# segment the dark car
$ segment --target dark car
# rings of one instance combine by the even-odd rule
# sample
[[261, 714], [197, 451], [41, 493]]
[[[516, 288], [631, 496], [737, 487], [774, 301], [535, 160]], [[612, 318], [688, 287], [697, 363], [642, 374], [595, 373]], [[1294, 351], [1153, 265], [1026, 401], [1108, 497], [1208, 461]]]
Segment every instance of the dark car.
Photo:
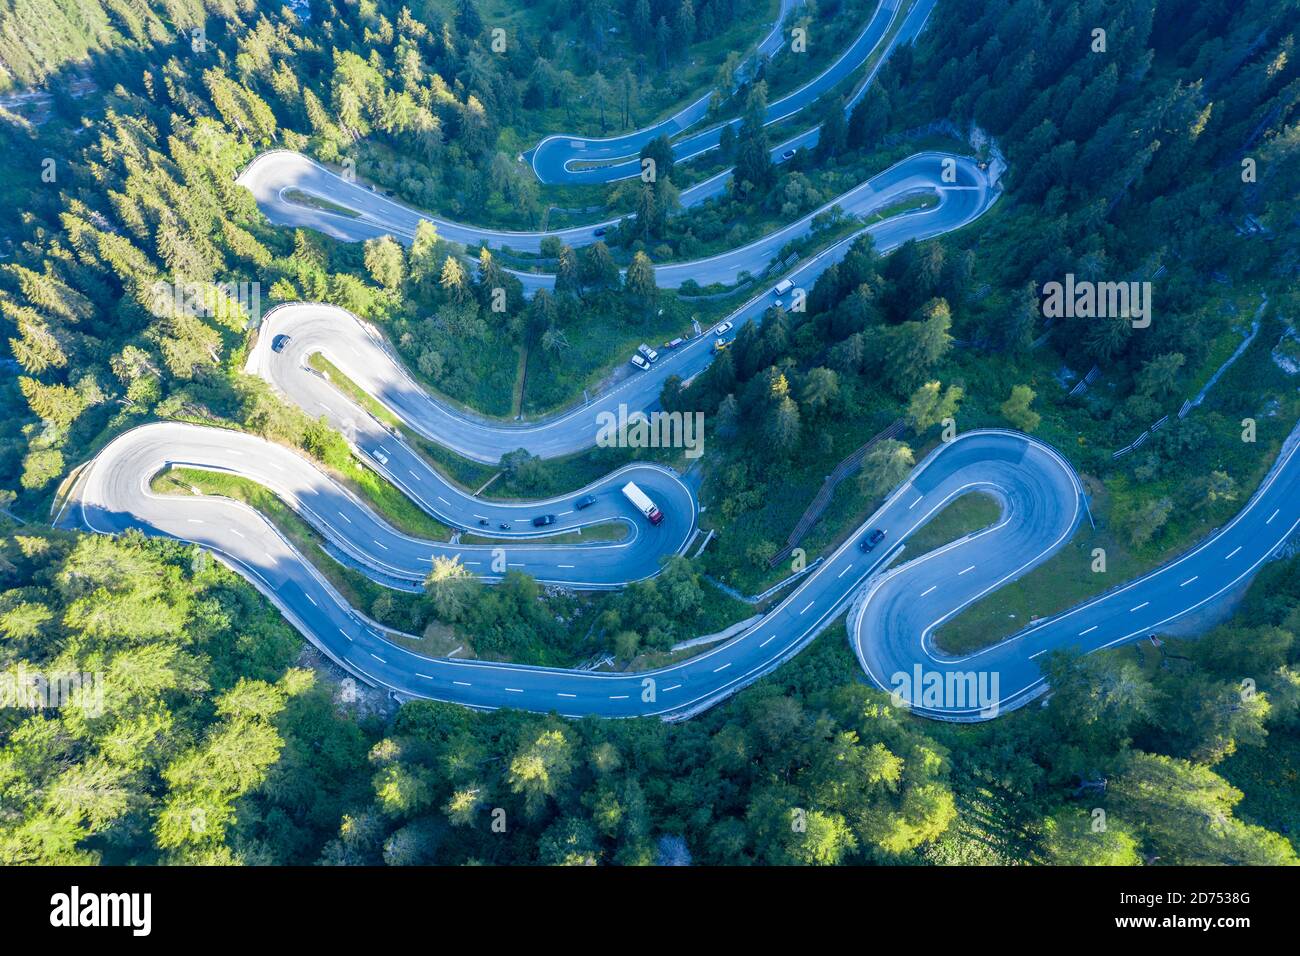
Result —
[[286, 334], [279, 334], [274, 337], [272, 341], [272, 351], [280, 354], [290, 341], [290, 336]]
[[602, 237], [606, 235], [608, 231], [606, 227], [601, 227], [593, 230], [593, 236], [598, 237]]
[[556, 515], [551, 514], [539, 516], [534, 518], [532, 523], [534, 527], [543, 527], [548, 526], [556, 522], [557, 518]]
[[574, 504], [575, 509], [582, 510], [596, 503], [598, 498], [593, 494], [589, 494], [577, 500]]
[[880, 529], [875, 529], [868, 534], [860, 543], [859, 547], [864, 552], [870, 552], [885, 538], [885, 531]]

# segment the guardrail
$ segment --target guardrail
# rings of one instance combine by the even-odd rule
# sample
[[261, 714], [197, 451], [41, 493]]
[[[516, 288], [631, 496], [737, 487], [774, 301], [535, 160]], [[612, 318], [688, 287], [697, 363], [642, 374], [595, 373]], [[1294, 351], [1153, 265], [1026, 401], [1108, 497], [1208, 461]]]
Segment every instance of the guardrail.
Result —
[[907, 428], [905, 420], [900, 417], [840, 462], [827, 478], [789, 536], [785, 546], [768, 561], [769, 568], [773, 568], [788, 556], [822, 515], [829, 504], [835, 490], [842, 481], [859, 468], [868, 451], [879, 441], [895, 437]]

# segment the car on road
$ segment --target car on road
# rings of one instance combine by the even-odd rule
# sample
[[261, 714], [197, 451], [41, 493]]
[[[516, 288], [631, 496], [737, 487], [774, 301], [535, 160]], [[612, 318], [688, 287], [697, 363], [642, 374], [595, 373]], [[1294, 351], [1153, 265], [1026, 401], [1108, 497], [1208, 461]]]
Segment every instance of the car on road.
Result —
[[580, 498], [574, 502], [574, 508], [577, 510], [582, 510], [596, 503], [598, 498], [593, 494], [589, 494]]
[[664, 343], [663, 348], [669, 350], [675, 349], [679, 347], [683, 344], [684, 340], [679, 337]]
[[644, 370], [649, 369], [650, 365], [643, 356], [638, 353], [632, 356], [629, 362], [637, 368]]
[[602, 237], [606, 235], [608, 230], [607, 227], [599, 227], [593, 231], [593, 236], [598, 237]]
[[643, 342], [642, 344], [638, 346], [638, 353], [641, 355], [651, 363], [657, 362], [658, 357], [658, 353]]
[[274, 337], [272, 341], [272, 348], [273, 352], [278, 353], [282, 352], [283, 350], [291, 340], [290, 336], [286, 334], [279, 334]]
[[734, 323], [730, 321], [725, 321], [717, 326], [714, 330], [714, 335], [721, 336], [734, 329]]
[[859, 547], [865, 553], [869, 553], [884, 539], [886, 532], [881, 529], [874, 529], [860, 542]]
[[379, 462], [380, 464], [385, 466], [388, 464], [389, 460], [388, 456], [377, 450], [372, 453], [373, 458]]
[[713, 352], [721, 352], [727, 349], [729, 343], [725, 340], [721, 338], [717, 338], [714, 343], [713, 348]]
[[557, 516], [553, 514], [548, 514], [535, 517], [532, 521], [533, 527], [545, 527], [553, 524], [557, 521]]
[[782, 160], [788, 160], [794, 157], [797, 151], [793, 149], [788, 149], [782, 153]]
[[783, 296], [793, 288], [793, 281], [787, 278], [778, 282], [773, 289], [773, 293], [778, 296]]

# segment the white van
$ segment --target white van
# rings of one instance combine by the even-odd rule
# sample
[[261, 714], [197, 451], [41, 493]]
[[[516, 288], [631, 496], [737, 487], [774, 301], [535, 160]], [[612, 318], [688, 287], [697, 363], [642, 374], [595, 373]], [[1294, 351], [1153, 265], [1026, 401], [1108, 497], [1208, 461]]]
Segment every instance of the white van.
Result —
[[793, 287], [793, 282], [788, 279], [784, 279], [777, 283], [773, 290], [774, 294], [781, 296], [790, 291]]

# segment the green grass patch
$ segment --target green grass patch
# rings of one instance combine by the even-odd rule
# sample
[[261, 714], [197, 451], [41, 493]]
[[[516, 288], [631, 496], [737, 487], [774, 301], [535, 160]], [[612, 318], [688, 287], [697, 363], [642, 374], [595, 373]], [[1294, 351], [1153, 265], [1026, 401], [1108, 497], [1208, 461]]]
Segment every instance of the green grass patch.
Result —
[[295, 188], [284, 190], [283, 198], [294, 204], [353, 218], [359, 218], [360, 214], [351, 208]]
[[973, 532], [981, 530], [997, 522], [1001, 516], [1001, 505], [990, 495], [983, 492], [970, 492], [953, 501], [907, 539], [905, 554], [913, 557], [922, 555], [955, 541]]

